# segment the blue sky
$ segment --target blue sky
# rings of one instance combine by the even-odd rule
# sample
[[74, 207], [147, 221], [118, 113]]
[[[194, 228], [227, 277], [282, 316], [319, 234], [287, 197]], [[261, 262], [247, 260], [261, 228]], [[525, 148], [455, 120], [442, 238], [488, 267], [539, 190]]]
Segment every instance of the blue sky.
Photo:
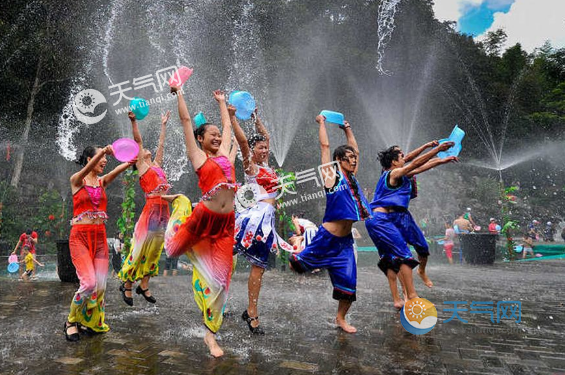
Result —
[[486, 32], [502, 29], [507, 33], [507, 40], [504, 49], [519, 43], [527, 52], [533, 52], [548, 40], [554, 48], [565, 48], [565, 0], [434, 0], [434, 11], [437, 19], [444, 21], [455, 21], [457, 25], [457, 30], [462, 33], [472, 35], [478, 40], [484, 38]]
[[480, 35], [490, 28], [494, 21], [494, 14], [497, 12], [507, 13], [509, 11], [513, 1], [505, 4], [504, 2], [497, 4], [496, 3], [492, 4], [488, 2], [484, 2], [478, 6], [473, 4], [463, 5], [462, 14], [458, 21], [458, 30], [463, 33], [475, 36]]

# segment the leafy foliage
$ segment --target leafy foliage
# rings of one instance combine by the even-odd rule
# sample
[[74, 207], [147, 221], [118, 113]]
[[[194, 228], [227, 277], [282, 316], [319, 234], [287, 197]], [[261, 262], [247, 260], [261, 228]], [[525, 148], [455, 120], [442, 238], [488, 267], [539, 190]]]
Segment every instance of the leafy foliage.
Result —
[[33, 229], [39, 232], [37, 233], [44, 238], [43, 244], [49, 245], [51, 251], [55, 251], [55, 241], [59, 239], [64, 239], [69, 230], [70, 223], [70, 219], [69, 211], [66, 206], [66, 202], [62, 200], [59, 192], [55, 190], [46, 190], [39, 198], [40, 205], [37, 214], [33, 219]]
[[124, 173], [124, 176], [122, 182], [124, 186], [124, 199], [121, 205], [122, 209], [122, 216], [117, 221], [117, 225], [120, 232], [123, 236], [124, 245], [122, 251], [123, 256], [126, 257], [130, 250], [133, 233], [135, 226], [135, 187], [137, 183], [138, 171], [130, 169]]
[[0, 239], [10, 242], [14, 242], [15, 244], [25, 225], [23, 216], [18, 214], [19, 208], [17, 203], [18, 201], [18, 194], [17, 190], [10, 186], [7, 181], [0, 181]]
[[520, 222], [512, 218], [512, 212], [509, 205], [511, 204], [515, 204], [515, 199], [513, 194], [520, 189], [516, 186], [510, 186], [505, 188], [502, 185], [501, 190], [502, 214], [503, 219], [501, 233], [505, 235], [506, 239], [506, 255], [510, 260], [514, 259], [515, 255], [514, 249], [515, 243], [514, 238], [513, 240], [514, 231], [520, 229]]
[[[292, 218], [286, 211], [282, 204], [284, 196], [282, 193], [281, 196], [277, 201], [278, 225], [278, 233], [284, 238], [288, 232], [296, 230], [292, 222]], [[281, 168], [276, 170], [276, 172], [279, 177], [279, 180], [286, 190], [294, 192], [296, 191], [296, 178], [295, 173], [291, 172], [286, 172]], [[283, 250], [279, 250], [279, 257], [283, 265], [286, 265], [288, 262], [288, 253]]]

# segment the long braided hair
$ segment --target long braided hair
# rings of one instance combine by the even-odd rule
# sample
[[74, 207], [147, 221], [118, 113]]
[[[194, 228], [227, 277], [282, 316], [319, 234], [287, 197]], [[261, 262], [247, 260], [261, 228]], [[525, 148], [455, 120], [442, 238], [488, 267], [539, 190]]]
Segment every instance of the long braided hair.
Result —
[[[359, 187], [358, 182], [354, 174], [351, 172], [344, 171], [344, 176], [346, 179], [353, 195], [359, 207], [361, 213], [361, 217], [364, 219], [370, 216], [368, 211], [364, 204], [359, 191]], [[351, 146], [347, 145], [343, 145], [338, 147], [334, 150], [333, 157], [333, 161], [343, 161], [348, 151], [356, 154], [356, 150]]]

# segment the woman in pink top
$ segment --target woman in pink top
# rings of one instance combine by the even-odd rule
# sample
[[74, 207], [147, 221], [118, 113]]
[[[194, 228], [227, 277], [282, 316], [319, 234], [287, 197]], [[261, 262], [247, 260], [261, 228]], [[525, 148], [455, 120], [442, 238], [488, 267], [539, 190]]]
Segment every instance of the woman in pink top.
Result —
[[158, 275], [159, 267], [159, 261], [164, 245], [164, 236], [167, 224], [170, 216], [168, 202], [174, 199], [176, 195], [167, 195], [171, 187], [161, 166], [163, 162], [166, 127], [170, 112], [162, 116], [160, 135], [157, 150], [154, 158], [149, 150], [145, 148], [134, 113], [129, 111], [128, 116], [131, 121], [134, 139], [139, 146], [139, 151], [136, 166], [139, 173], [140, 185], [145, 194], [146, 203], [140, 216], [135, 226], [132, 243], [128, 255], [123, 264], [118, 276], [122, 282], [120, 289], [124, 302], [130, 306], [133, 306], [132, 285], [139, 280], [139, 284], [135, 290], [137, 294], [142, 295], [149, 303], [156, 303], [156, 299], [149, 290], [149, 281], [151, 277]]

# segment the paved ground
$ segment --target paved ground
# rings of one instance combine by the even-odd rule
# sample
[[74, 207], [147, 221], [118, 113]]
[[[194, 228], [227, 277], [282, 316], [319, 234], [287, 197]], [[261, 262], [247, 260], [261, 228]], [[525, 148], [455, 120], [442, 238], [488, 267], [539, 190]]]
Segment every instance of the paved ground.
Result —
[[[502, 263], [489, 267], [430, 265], [430, 275], [437, 286], [429, 291], [418, 279], [417, 286], [421, 296], [433, 302], [438, 310], [439, 322], [431, 332], [422, 336], [415, 336], [402, 329], [398, 313], [392, 308], [385, 278], [371, 262], [360, 259], [358, 301], [352, 309], [350, 320], [360, 331], [353, 336], [337, 330], [332, 323], [337, 304], [331, 298], [331, 290], [327, 275], [300, 277], [287, 272], [271, 271], [266, 274], [261, 302], [262, 323], [268, 334], [263, 337], [251, 337], [239, 316], [245, 308], [247, 274], [241, 270], [234, 276], [229, 307], [235, 314], [224, 323], [219, 339], [227, 354], [221, 359], [210, 358], [202, 341], [204, 331], [200, 323], [200, 315], [192, 298], [187, 276], [156, 278], [151, 285], [158, 302], [154, 307], [136, 296], [134, 307], [128, 307], [121, 301], [116, 280], [110, 280], [106, 312], [111, 332], [95, 337], [83, 336], [79, 343], [66, 343], [62, 329], [75, 285], [44, 279], [29, 284], [0, 277], [0, 374], [300, 374], [408, 374], [415, 373], [444, 374], [461, 373], [484, 374], [565, 374], [565, 261], [546, 262]], [[444, 322], [453, 314], [442, 309], [452, 307], [443, 301], [489, 301], [518, 300], [522, 302], [522, 323], [506, 320], [492, 324], [488, 315], [460, 313], [469, 323], [465, 324], [458, 321]]]

